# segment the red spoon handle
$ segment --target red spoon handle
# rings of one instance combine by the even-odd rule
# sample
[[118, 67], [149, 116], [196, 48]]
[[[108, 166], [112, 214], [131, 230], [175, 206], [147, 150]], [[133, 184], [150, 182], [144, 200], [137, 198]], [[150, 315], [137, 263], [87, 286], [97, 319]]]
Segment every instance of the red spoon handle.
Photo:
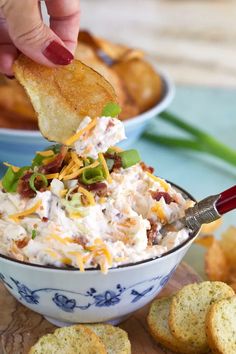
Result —
[[224, 214], [234, 209], [236, 209], [236, 185], [226, 190], [220, 194], [219, 198], [216, 203], [215, 206], [219, 214], [223, 215]]

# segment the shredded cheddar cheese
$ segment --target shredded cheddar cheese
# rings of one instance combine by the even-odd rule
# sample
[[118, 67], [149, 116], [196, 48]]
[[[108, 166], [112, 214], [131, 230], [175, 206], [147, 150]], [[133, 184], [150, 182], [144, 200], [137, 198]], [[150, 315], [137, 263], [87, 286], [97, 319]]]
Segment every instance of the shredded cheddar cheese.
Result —
[[37, 151], [36, 154], [44, 157], [50, 157], [55, 154], [54, 153], [52, 150], [47, 150], [45, 151]]
[[111, 178], [107, 164], [105, 159], [102, 153], [99, 153], [98, 155], [104, 170], [106, 177], [106, 181], [107, 179], [108, 183], [111, 183], [112, 182], [112, 178]]
[[[105, 244], [101, 239], [97, 239], [94, 241], [94, 245], [90, 246], [87, 247], [87, 250], [89, 250], [93, 252], [94, 257], [97, 257], [104, 256], [109, 266], [113, 265], [112, 264], [113, 259], [112, 256], [107, 247]], [[101, 264], [100, 265], [101, 267]]]
[[60, 262], [67, 265], [71, 265], [72, 264], [72, 260], [70, 258], [64, 257], [62, 258], [60, 258]]
[[8, 167], [11, 167], [14, 173], [18, 172], [20, 169], [19, 167], [12, 165], [6, 162], [5, 162], [2, 164]]
[[79, 158], [77, 154], [73, 151], [71, 153], [71, 157], [77, 167], [80, 168], [83, 164], [81, 160]]
[[60, 258], [57, 252], [56, 252], [51, 249], [47, 248], [46, 250], [45, 248], [45, 252], [51, 257], [58, 260]]
[[166, 216], [162, 207], [160, 203], [158, 201], [152, 208], [151, 210], [156, 213], [157, 217], [160, 219], [161, 223], [165, 223], [167, 220]]
[[73, 256], [75, 256], [77, 265], [82, 273], [83, 272], [85, 271], [84, 266], [84, 259], [82, 254], [78, 252], [74, 251], [72, 251], [67, 253]]
[[82, 129], [78, 132], [72, 136], [64, 142], [65, 145], [70, 146], [76, 142], [84, 133], [90, 130], [95, 127], [95, 126], [97, 122], [97, 118], [94, 118], [86, 127]]
[[145, 173], [150, 177], [150, 178], [159, 183], [162, 188], [167, 192], [169, 190], [169, 186], [167, 182], [166, 182], [162, 179], [148, 172]]
[[106, 198], [104, 197], [100, 197], [98, 201], [99, 204], [104, 204], [106, 202]]
[[60, 191], [60, 196], [61, 198], [65, 197], [66, 193], [67, 195], [68, 190], [66, 189], [64, 189]]
[[111, 149], [115, 151], [116, 152], [120, 152], [125, 151], [123, 149], [117, 146], [111, 146]]
[[9, 218], [16, 222], [19, 222], [20, 219], [32, 214], [34, 214], [41, 205], [41, 200], [39, 200], [33, 207], [29, 209], [22, 212], [17, 213], [15, 214], [9, 215]]
[[70, 218], [74, 219], [78, 219], [84, 216], [83, 214], [77, 211], [77, 212], [70, 213], [69, 216]]
[[68, 165], [64, 167], [59, 175], [59, 180], [65, 179], [64, 178], [65, 176], [71, 173], [71, 170], [74, 166], [74, 161], [71, 160]]
[[78, 191], [84, 195], [85, 195], [88, 200], [89, 204], [91, 205], [95, 205], [95, 202], [93, 194], [84, 188], [83, 187], [79, 187]]
[[51, 235], [50, 234], [47, 238], [47, 240], [51, 240], [53, 239], [63, 244], [72, 243], [73, 241], [74, 240], [68, 237], [63, 238], [58, 235], [54, 234]]
[[43, 163], [41, 164], [46, 165], [52, 162], [52, 160], [53, 162], [55, 158], [55, 154], [54, 156], [46, 158], [41, 162]]
[[[64, 180], [69, 180], [77, 178], [80, 175], [87, 169], [89, 169], [97, 167], [99, 164], [98, 160], [97, 162], [96, 160], [95, 162], [88, 166], [86, 166], [78, 170], [77, 171], [70, 174], [64, 176], [63, 179]], [[59, 178], [60, 180], [60, 177]]]
[[59, 177], [59, 173], [54, 173], [52, 174], [48, 174], [44, 176], [48, 179], [57, 179]]

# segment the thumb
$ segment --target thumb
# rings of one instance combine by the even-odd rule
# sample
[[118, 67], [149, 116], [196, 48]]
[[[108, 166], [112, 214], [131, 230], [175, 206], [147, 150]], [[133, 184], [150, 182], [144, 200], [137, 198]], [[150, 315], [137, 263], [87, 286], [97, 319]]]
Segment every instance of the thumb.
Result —
[[73, 56], [65, 46], [60, 38], [48, 27], [43, 23], [38, 0], [3, 0], [1, 8], [7, 23], [8, 31], [12, 41], [17, 48], [23, 53], [35, 61], [47, 66], [62, 65], [67, 65], [73, 60]]

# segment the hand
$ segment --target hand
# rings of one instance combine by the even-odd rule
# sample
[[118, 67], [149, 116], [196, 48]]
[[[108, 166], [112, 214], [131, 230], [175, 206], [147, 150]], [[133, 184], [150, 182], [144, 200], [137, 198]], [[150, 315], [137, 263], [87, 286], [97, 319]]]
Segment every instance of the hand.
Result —
[[79, 28], [80, 11], [79, 8], [79, 0], [45, 0], [48, 13], [50, 16], [50, 28], [43, 23], [40, 8], [40, 4], [38, 0], [0, 0], [0, 72], [9, 76], [13, 75], [12, 66], [15, 59], [20, 51], [35, 61], [48, 66], [65, 65], [69, 64], [73, 59], [73, 53], [76, 47]]

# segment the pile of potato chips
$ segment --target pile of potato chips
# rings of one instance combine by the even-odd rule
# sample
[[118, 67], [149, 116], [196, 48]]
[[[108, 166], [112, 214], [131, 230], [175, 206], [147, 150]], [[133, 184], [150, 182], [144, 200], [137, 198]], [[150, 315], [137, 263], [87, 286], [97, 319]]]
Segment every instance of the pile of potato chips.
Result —
[[236, 227], [231, 226], [230, 228], [221, 235], [221, 239], [217, 240], [213, 235], [209, 234], [207, 235], [204, 229], [204, 236], [198, 238], [195, 242], [196, 243], [203, 246], [207, 248], [205, 256], [205, 271], [208, 278], [212, 281], [221, 281], [225, 282], [231, 286], [236, 292]]
[[[148, 110], [158, 103], [161, 99], [163, 94], [163, 86], [161, 78], [149, 62], [144, 59], [144, 54], [141, 50], [133, 49], [123, 45], [115, 44], [109, 41], [94, 36], [86, 31], [80, 31], [75, 58], [81, 61], [102, 75], [113, 87], [116, 93], [118, 102], [122, 109], [119, 119], [128, 119]], [[1, 76], [0, 79], [0, 128], [25, 129], [30, 129], [34, 130], [38, 129], [37, 118], [31, 103], [24, 90], [16, 80], [8, 80]]]

